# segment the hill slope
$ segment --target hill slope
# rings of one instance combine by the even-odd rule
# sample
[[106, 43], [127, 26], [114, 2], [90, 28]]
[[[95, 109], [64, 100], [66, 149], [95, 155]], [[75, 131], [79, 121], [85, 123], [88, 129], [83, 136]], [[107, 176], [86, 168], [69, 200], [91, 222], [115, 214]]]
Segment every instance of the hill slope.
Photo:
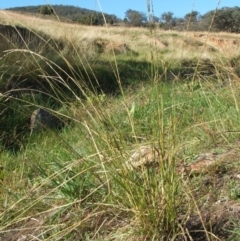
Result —
[[[55, 13], [58, 17], [69, 19], [69, 20], [78, 22], [88, 24], [88, 20], [91, 19], [96, 21], [97, 18], [97, 23], [93, 24], [95, 25], [104, 23], [103, 22], [102, 13], [97, 11], [87, 9], [79, 7], [67, 5], [51, 5], [51, 8], [53, 8]], [[6, 9], [7, 10], [15, 11], [16, 12], [26, 13], [37, 14], [42, 6], [43, 5], [39, 5], [37, 6], [30, 6], [18, 7]], [[107, 22], [112, 24], [121, 21], [121, 19], [118, 19], [115, 14], [110, 14], [104, 13]]]

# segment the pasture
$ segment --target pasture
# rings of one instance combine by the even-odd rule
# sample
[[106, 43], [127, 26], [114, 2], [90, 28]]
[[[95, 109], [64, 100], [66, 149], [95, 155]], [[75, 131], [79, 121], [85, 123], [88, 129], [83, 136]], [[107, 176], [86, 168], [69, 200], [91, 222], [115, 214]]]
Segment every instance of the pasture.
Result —
[[[93, 241], [108, 240], [239, 240], [240, 158], [239, 140], [240, 120], [239, 110], [240, 100], [240, 38], [238, 34], [203, 32], [180, 32], [118, 26], [85, 26], [72, 23], [64, 23], [54, 19], [5, 11], [0, 11], [0, 196], [0, 240], [89, 240]], [[47, 126], [39, 131], [30, 131], [29, 120], [33, 111], [42, 108], [64, 121], [64, 127], [60, 130]]]

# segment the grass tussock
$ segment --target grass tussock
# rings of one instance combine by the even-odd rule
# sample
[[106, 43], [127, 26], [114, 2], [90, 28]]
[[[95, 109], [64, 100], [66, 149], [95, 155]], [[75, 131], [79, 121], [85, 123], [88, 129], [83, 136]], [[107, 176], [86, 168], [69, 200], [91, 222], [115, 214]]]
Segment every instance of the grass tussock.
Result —
[[[89, 27], [2, 11], [0, 22], [5, 30], [1, 32], [0, 73], [0, 193], [0, 239], [9, 240], [196, 240], [236, 240], [239, 236], [238, 222], [239, 218], [239, 107], [240, 103], [239, 60], [238, 36], [233, 34], [195, 33], [174, 32], [136, 28], [110, 27]], [[62, 120], [65, 127], [58, 129], [39, 121], [43, 128], [30, 130], [29, 120], [33, 111], [39, 108]]]

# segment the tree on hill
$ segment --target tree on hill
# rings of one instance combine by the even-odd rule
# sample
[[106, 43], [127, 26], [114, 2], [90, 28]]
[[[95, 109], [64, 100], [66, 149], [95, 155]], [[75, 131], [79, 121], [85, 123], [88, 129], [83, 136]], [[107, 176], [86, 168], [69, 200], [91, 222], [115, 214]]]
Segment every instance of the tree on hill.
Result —
[[200, 30], [199, 23], [202, 17], [198, 11], [192, 11], [189, 13], [187, 13], [184, 17], [186, 24], [186, 29], [192, 31], [198, 31]]
[[175, 20], [173, 12], [166, 12], [162, 13], [162, 14], [160, 18], [161, 20], [161, 27], [164, 27], [166, 29], [170, 29], [174, 26], [176, 25], [176, 18]]
[[77, 21], [82, 24], [87, 25], [97, 25], [102, 24], [100, 18], [99, 20], [98, 16], [94, 15], [89, 13], [90, 14], [84, 14], [80, 15]]
[[203, 15], [202, 24], [205, 26], [210, 26], [213, 18], [212, 30], [216, 31], [236, 32], [239, 33], [240, 31], [240, 7], [235, 7], [231, 8], [227, 7], [225, 7], [215, 11], [211, 11]]
[[45, 5], [41, 6], [39, 9], [39, 13], [45, 15], [50, 15], [54, 13], [54, 11], [52, 7]]
[[147, 18], [145, 14], [135, 10], [129, 9], [125, 12], [125, 22], [132, 26], [142, 26], [147, 22]]
[[189, 13], [184, 16], [185, 20], [188, 22], [198, 22], [198, 21], [201, 17], [200, 13], [197, 11], [193, 11]]
[[80, 14], [78, 18], [77, 19], [78, 22], [85, 25], [104, 25], [106, 19], [106, 23], [112, 25], [118, 22], [116, 15], [105, 15], [105, 20], [103, 17], [102, 13], [98, 12], [90, 12], [88, 13]]

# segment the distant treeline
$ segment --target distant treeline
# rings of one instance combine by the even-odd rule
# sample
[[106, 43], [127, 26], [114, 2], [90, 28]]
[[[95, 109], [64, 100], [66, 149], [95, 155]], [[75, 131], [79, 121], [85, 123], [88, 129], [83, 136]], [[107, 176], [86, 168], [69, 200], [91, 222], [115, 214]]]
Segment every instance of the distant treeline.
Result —
[[12, 8], [8, 10], [30, 13], [36, 14], [37, 13], [45, 15], [49, 15], [54, 14], [58, 16], [81, 24], [90, 25], [102, 25], [106, 23], [113, 25], [123, 24], [127, 26], [159, 27], [164, 29], [200, 31], [207, 31], [210, 29], [213, 31], [240, 32], [240, 7], [226, 7], [216, 10], [210, 11], [202, 15], [197, 11], [193, 11], [187, 14], [183, 17], [176, 17], [173, 12], [164, 12], [159, 17], [155, 16], [148, 16], [144, 13], [135, 10], [129, 9], [125, 12], [125, 18], [121, 19], [113, 14], [107, 14], [96, 11], [73, 6], [63, 5], [44, 5], [42, 6], [32, 6]]

